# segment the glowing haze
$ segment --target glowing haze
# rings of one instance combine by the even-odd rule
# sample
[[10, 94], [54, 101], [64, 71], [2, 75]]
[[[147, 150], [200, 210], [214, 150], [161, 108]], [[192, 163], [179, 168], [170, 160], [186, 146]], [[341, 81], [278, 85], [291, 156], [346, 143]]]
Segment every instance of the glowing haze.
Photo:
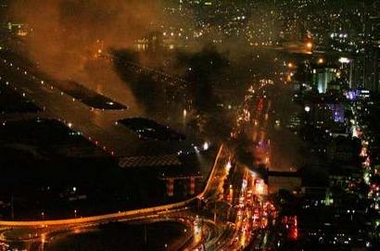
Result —
[[28, 24], [32, 30], [25, 40], [25, 46], [30, 57], [40, 64], [41, 69], [57, 78], [63, 79], [72, 78], [99, 92], [112, 97], [138, 110], [135, 104], [134, 100], [126, 86], [113, 71], [111, 65], [105, 62], [100, 66], [94, 67], [93, 60], [96, 53], [100, 49], [104, 51], [108, 48], [123, 48], [131, 45], [135, 39], [140, 37], [146, 33], [148, 25], [158, 18], [159, 6], [153, 1], [145, 0], [51, 0], [16, 0], [11, 3], [9, 14], [12, 20]]

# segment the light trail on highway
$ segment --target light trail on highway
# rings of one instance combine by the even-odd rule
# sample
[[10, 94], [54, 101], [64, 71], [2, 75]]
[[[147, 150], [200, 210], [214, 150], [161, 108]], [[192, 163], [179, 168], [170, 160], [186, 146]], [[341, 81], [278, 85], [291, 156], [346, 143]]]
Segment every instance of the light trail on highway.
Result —
[[[4, 237], [7, 231], [13, 231], [16, 229], [26, 229], [28, 234], [25, 236], [19, 236], [15, 239], [19, 241], [31, 242], [42, 242], [42, 234], [45, 242], [51, 234], [52, 235], [57, 232], [64, 232], [68, 233], [74, 229], [92, 227], [103, 223], [119, 221], [126, 222], [159, 218], [169, 220], [171, 214], [190, 210], [190, 206], [199, 199], [195, 196], [194, 198], [184, 201], [172, 204], [149, 208], [145, 208], [103, 215], [68, 219], [56, 220], [28, 221], [0, 221], [0, 225], [2, 232], [0, 241], [3, 243], [9, 243], [13, 241], [13, 239], [8, 239]], [[203, 194], [207, 194], [214, 188], [209, 183], [213, 182], [215, 184], [212, 174], [209, 179]], [[219, 158], [216, 159], [212, 173], [218, 173], [218, 167], [216, 164]], [[38, 233], [36, 237], [31, 240], [29, 237], [29, 233], [34, 233]], [[220, 157], [225, 146], [221, 145], [218, 155]], [[191, 243], [192, 247], [198, 244]]]
[[[203, 192], [189, 200], [172, 204], [96, 216], [57, 220], [29, 221], [0, 221], [0, 225], [3, 229], [1, 242], [5, 243], [13, 241], [5, 237], [4, 233], [18, 229], [27, 229], [28, 233], [38, 233], [36, 237], [31, 239], [27, 236], [18, 236], [18, 240], [42, 244], [57, 233], [64, 234], [79, 228], [84, 229], [93, 227], [104, 223], [118, 221], [126, 222], [139, 221], [151, 221], [159, 219], [174, 220], [173, 214], [180, 212], [195, 221], [194, 211], [199, 211], [202, 222], [205, 222], [206, 235], [194, 241], [185, 241], [183, 249], [194, 250], [204, 247], [214, 250], [238, 250], [248, 245], [252, 240], [251, 233], [252, 229], [247, 222], [251, 221], [249, 211], [257, 207], [261, 218], [264, 210], [254, 203], [246, 208], [242, 217], [238, 216], [242, 206], [248, 199], [247, 181], [251, 184], [253, 190], [257, 189], [254, 182], [247, 173], [246, 167], [235, 163], [232, 171], [231, 162], [235, 157], [233, 152], [225, 145], [221, 145]], [[30, 76], [24, 73], [22, 80], [18, 79], [20, 70], [16, 71], [9, 64], [1, 60], [5, 69], [3, 75], [11, 85], [23, 90], [38, 104], [44, 107], [44, 113], [48, 116], [56, 117], [76, 130], [84, 132], [90, 140], [116, 154], [121, 156], [130, 152], [132, 134], [125, 129], [115, 124], [115, 120], [131, 115], [128, 110], [118, 111], [108, 111], [92, 110], [86, 105], [63, 93], [52, 85], [36, 76]], [[252, 135], [260, 135], [259, 140], [264, 140], [270, 106], [270, 102], [263, 103], [263, 92], [258, 92], [264, 88], [261, 86], [257, 92], [261, 94], [256, 96], [255, 117]], [[231, 176], [232, 197], [226, 198], [225, 180]], [[224, 203], [228, 208], [228, 215], [216, 207], [217, 203]], [[157, 149], [162, 149], [162, 146], [157, 145]], [[211, 213], [212, 217], [206, 215]]]

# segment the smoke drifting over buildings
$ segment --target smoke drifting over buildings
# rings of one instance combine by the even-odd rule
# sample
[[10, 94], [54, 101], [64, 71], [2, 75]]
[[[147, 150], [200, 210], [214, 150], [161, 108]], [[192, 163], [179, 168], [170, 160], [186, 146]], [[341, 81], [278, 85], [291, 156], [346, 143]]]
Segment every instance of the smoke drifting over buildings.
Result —
[[[124, 85], [113, 72], [110, 65], [93, 68], [87, 65], [100, 50], [105, 51], [108, 47], [117, 48], [129, 46], [137, 38], [146, 33], [148, 24], [157, 18], [157, 6], [154, 1], [122, 0], [99, 1], [95, 0], [52, 0], [48, 1], [40, 0], [16, 0], [11, 3], [9, 11], [9, 17], [16, 22], [25, 23], [30, 27], [29, 35], [25, 39], [25, 46], [29, 54], [39, 65], [42, 70], [60, 79], [73, 78], [78, 80], [88, 87], [103, 92], [110, 92], [123, 98], [125, 103], [131, 105], [129, 100], [125, 100], [125, 96], [120, 95], [120, 88], [125, 89]], [[101, 76], [102, 83], [96, 83], [100, 79], [94, 79], [94, 76]], [[97, 74], [91, 71], [102, 71]], [[127, 89], [122, 94], [127, 95]]]
[[[280, 23], [278, 18], [279, 10], [272, 4], [259, 2], [253, 3], [246, 9], [242, 8], [235, 17], [236, 7], [242, 7], [232, 1], [227, 5], [225, 11], [217, 15], [205, 6], [200, 13], [198, 8], [191, 8], [178, 14], [179, 8], [175, 5], [164, 12], [158, 1], [140, 0], [25, 0], [14, 0], [9, 9], [10, 18], [16, 22], [28, 24], [30, 31], [23, 41], [27, 52], [32, 59], [38, 63], [41, 70], [59, 79], [72, 79], [95, 91], [116, 98], [120, 102], [129, 106], [132, 115], [141, 115], [141, 111], [150, 107], [135, 100], [146, 95], [147, 90], [140, 91], [140, 96], [137, 95], [132, 83], [128, 83], [128, 78], [120, 79], [122, 69], [116, 72], [112, 63], [105, 60], [94, 60], [100, 51], [105, 52], [111, 49], [115, 51], [131, 47], [136, 40], [146, 36], [150, 32], [154, 31], [153, 25], [168, 24], [158, 31], [164, 34], [162, 39], [169, 41], [177, 36], [177, 44], [181, 44], [182, 39], [186, 40], [187, 45], [175, 49], [190, 51], [189, 57], [202, 59], [194, 61], [203, 69], [209, 62], [215, 66], [215, 58], [202, 56], [204, 45], [211, 42], [215, 48], [215, 55], [219, 53], [227, 58], [229, 67], [223, 67], [212, 79], [213, 83], [209, 83], [209, 75], [199, 90], [209, 84], [210, 92], [218, 89], [224, 94], [224, 89], [243, 95], [248, 85], [262, 78], [278, 78], [278, 75], [272, 76], [274, 72], [280, 72], [282, 66], [277, 60], [278, 50], [268, 50], [265, 46], [274, 46], [279, 37]], [[175, 66], [168, 70], [186, 77], [190, 68], [195, 75], [196, 67], [177, 60]], [[223, 114], [218, 113], [219, 124], [228, 125], [230, 118], [222, 118]], [[156, 104], [159, 95], [154, 94], [155, 99], [149, 97], [150, 106], [162, 107]], [[204, 92], [200, 92], [199, 98], [207, 104], [211, 101], [205, 98]], [[294, 145], [291, 139], [283, 139], [283, 145]], [[295, 153], [284, 154], [287, 159], [297, 158]], [[175, 61], [173, 53], [169, 61]], [[288, 159], [286, 164], [294, 162]], [[215, 69], [209, 73], [215, 74]], [[155, 88], [145, 88], [151, 91]], [[201, 23], [208, 23], [202, 27]], [[156, 59], [162, 55], [155, 55]], [[285, 160], [283, 156], [277, 158]], [[188, 37], [191, 43], [184, 38]], [[217, 17], [219, 21], [214, 23]]]

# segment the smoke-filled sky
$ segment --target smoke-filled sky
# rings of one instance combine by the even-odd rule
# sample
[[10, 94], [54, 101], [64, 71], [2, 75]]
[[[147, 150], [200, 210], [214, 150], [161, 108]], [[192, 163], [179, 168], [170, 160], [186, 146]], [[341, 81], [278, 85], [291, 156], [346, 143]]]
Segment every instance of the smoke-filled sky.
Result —
[[[128, 87], [119, 77], [110, 63], [103, 61], [94, 63], [94, 55], [104, 44], [103, 50], [125, 48], [131, 45], [136, 39], [144, 36], [149, 32], [150, 24], [160, 22], [162, 10], [158, 0], [16, 0], [12, 0], [9, 12], [9, 17], [12, 21], [28, 24], [32, 30], [25, 39], [26, 50], [34, 61], [38, 62], [41, 69], [59, 79], [72, 79], [98, 92], [115, 99], [119, 102], [129, 106], [132, 114], [139, 114], [144, 109], [135, 103], [135, 98]], [[262, 29], [275, 34], [279, 24], [271, 21], [272, 16], [268, 15], [273, 6], [264, 6], [264, 12], [252, 16], [247, 24], [251, 26], [253, 30]], [[238, 55], [247, 53], [243, 45], [247, 42], [236, 38], [231, 40], [224, 38], [223, 49]], [[165, 19], [174, 24], [178, 21], [176, 17], [166, 16]], [[185, 24], [190, 25], [193, 15], [187, 15]], [[263, 28], [263, 19], [267, 25]]]
[[[157, 1], [141, 0], [26, 0], [16, 0], [11, 3], [9, 14], [11, 20], [28, 24], [32, 30], [26, 40], [26, 48], [32, 58], [37, 62], [43, 70], [58, 78], [73, 78], [81, 81], [93, 89], [97, 89], [103, 92], [117, 92], [111, 90], [122, 85], [125, 90], [125, 84], [115, 83], [116, 78], [111, 68], [97, 67], [97, 69], [102, 71], [102, 81], [106, 82], [113, 81], [112, 83], [97, 83], [93, 73], [88, 71], [93, 67], [86, 67], [87, 62], [101, 46], [116, 48], [124, 48], [131, 44], [135, 39], [144, 35], [149, 24], [159, 18], [159, 7]], [[116, 94], [121, 94], [119, 89]], [[108, 80], [107, 75], [110, 75]]]

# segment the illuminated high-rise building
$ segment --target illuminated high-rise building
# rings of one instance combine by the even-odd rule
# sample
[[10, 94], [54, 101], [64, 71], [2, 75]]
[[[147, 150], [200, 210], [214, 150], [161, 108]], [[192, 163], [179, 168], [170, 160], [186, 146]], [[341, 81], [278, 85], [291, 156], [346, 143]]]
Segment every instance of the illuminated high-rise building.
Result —
[[326, 92], [329, 88], [329, 83], [332, 83], [336, 78], [337, 69], [334, 67], [327, 66], [325, 65], [321, 65], [323, 66], [318, 66], [313, 69], [312, 70], [312, 83], [315, 89], [317, 89], [319, 93], [326, 93]]

